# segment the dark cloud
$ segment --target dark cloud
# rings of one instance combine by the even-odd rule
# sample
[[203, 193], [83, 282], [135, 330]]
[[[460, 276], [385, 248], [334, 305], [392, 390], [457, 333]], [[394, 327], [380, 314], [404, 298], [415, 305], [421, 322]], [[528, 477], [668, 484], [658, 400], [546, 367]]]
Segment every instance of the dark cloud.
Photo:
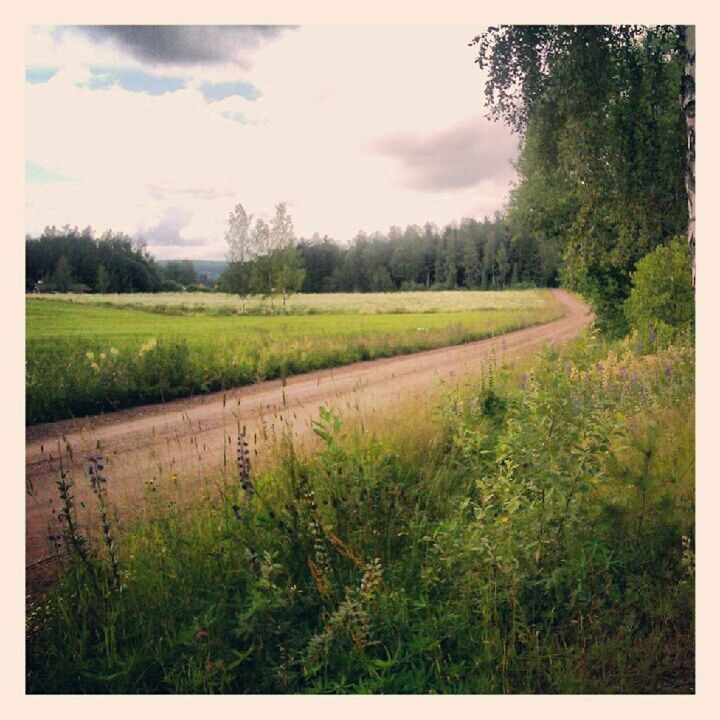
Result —
[[517, 157], [517, 141], [504, 126], [490, 122], [478, 115], [452, 128], [428, 135], [396, 133], [377, 138], [371, 145], [371, 150], [380, 155], [394, 159], [399, 163], [402, 185], [409, 189], [432, 192], [443, 191], [472, 187], [484, 181], [507, 182], [515, 175], [510, 162]]
[[145, 228], [139, 233], [145, 242], [150, 246], [169, 246], [180, 247], [201, 246], [207, 243], [202, 238], [185, 238], [181, 236], [182, 229], [188, 225], [193, 216], [191, 211], [177, 207], [169, 207], [164, 213], [162, 218], [158, 224], [150, 228]]
[[95, 25], [91, 26], [78, 26], [81, 31], [93, 39], [101, 41], [109, 40], [139, 61], [153, 64], [168, 65], [201, 65], [233, 63], [247, 69], [251, 66], [251, 55], [264, 43], [278, 38], [290, 28], [286, 26], [227, 26], [139, 25]]

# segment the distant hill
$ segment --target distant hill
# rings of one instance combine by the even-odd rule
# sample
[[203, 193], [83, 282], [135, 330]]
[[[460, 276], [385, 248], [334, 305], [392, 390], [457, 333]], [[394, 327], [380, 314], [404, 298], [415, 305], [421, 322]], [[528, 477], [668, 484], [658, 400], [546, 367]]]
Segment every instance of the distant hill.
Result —
[[[214, 284], [220, 275], [228, 265], [228, 261], [214, 260], [191, 260], [191, 261], [200, 281], [205, 277], [210, 284]], [[161, 266], [170, 261], [169, 260], [159, 262]]]
[[193, 265], [198, 276], [206, 276], [210, 281], [214, 283], [220, 275], [228, 266], [228, 261], [200, 260], [193, 260]]

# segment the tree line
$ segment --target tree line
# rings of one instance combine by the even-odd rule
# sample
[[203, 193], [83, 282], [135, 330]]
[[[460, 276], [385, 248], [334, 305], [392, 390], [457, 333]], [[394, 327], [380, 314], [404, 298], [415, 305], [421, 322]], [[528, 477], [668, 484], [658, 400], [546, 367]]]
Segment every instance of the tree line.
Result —
[[518, 232], [498, 213], [493, 220], [486, 218], [482, 221], [468, 219], [439, 228], [431, 223], [407, 226], [404, 230], [394, 225], [387, 233], [360, 231], [349, 245], [343, 245], [328, 237], [317, 234], [296, 240], [287, 208], [282, 202], [276, 209], [276, 215], [269, 225], [260, 219], [254, 222], [242, 205], [237, 205], [228, 221], [229, 266], [219, 279], [218, 286], [223, 291], [243, 295], [252, 293], [284, 296], [293, 291], [309, 293], [350, 292], [388, 292], [401, 290], [476, 289], [501, 289], [511, 286], [556, 286], [558, 279], [559, 248], [553, 240], [524, 231]]
[[93, 291], [101, 293], [154, 292], [160, 289], [162, 279], [158, 265], [142, 243], [120, 232], [107, 231], [98, 238], [89, 226], [80, 232], [77, 227], [66, 226], [60, 229], [48, 226], [38, 238], [26, 237], [26, 291], [38, 290], [67, 292], [86, 292]]
[[372, 292], [451, 289], [501, 289], [511, 286], [552, 286], [557, 284], [560, 255], [558, 243], [539, 234], [516, 229], [498, 212], [493, 219], [466, 219], [441, 228], [429, 222], [422, 226], [392, 227], [385, 233], [360, 231], [348, 245], [316, 233], [309, 238], [296, 238], [292, 218], [283, 202], [279, 204], [270, 222], [248, 215], [242, 205], [237, 205], [228, 219], [228, 265], [215, 282], [197, 269], [191, 260], [155, 261], [142, 242], [111, 230], [96, 238], [92, 228], [47, 228], [39, 238], [26, 237], [26, 291], [121, 293], [214, 289], [239, 295], [260, 294], [283, 302], [289, 293]]
[[47, 227], [39, 237], [26, 237], [26, 292], [76, 292], [121, 293], [196, 290], [210, 284], [206, 276], [197, 272], [193, 262], [189, 260], [158, 262], [148, 251], [143, 241], [119, 232], [107, 231], [97, 238], [94, 229], [87, 227], [81, 231], [76, 227], [66, 226], [62, 228]]

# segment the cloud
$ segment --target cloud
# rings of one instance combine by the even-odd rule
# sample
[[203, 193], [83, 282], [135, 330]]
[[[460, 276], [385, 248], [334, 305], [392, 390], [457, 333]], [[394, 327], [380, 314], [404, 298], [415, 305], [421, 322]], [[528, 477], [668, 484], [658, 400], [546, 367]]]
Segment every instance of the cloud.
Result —
[[144, 92], [151, 95], [159, 95], [184, 88], [186, 84], [184, 78], [153, 74], [134, 68], [113, 68], [92, 66], [90, 70], [90, 76], [86, 85], [92, 90], [107, 89], [117, 84], [122, 88], [130, 92]]
[[501, 182], [509, 180], [514, 173], [509, 159], [517, 155], [517, 142], [504, 126], [491, 123], [480, 116], [474, 116], [451, 128], [428, 134], [398, 132], [381, 136], [370, 143], [370, 149], [379, 155], [393, 159], [399, 164], [401, 185], [408, 189], [429, 192], [441, 192], [473, 187], [487, 180]]
[[142, 229], [139, 233], [149, 246], [174, 247], [184, 247], [201, 246], [207, 243], [204, 238], [186, 238], [182, 236], [182, 230], [188, 226], [194, 214], [186, 208], [178, 207], [171, 207], [166, 209], [161, 219], [157, 225]]
[[283, 26], [218, 26], [202, 25], [198, 26], [118, 25], [77, 26], [84, 34], [97, 41], [109, 41], [140, 62], [165, 65], [206, 65], [231, 63], [248, 70], [252, 64], [252, 54], [264, 44], [278, 38], [290, 28]]
[[224, 111], [221, 116], [226, 119], [238, 123], [242, 125], [247, 124], [250, 122], [244, 112], [240, 112]]
[[76, 182], [75, 178], [56, 172], [35, 162], [26, 161], [26, 182], [33, 184], [65, 183], [72, 182]]
[[250, 101], [255, 101], [261, 96], [261, 92], [252, 83], [246, 82], [230, 82], [212, 83], [208, 82], [202, 84], [200, 89], [207, 102], [212, 102], [238, 95]]
[[26, 68], [26, 82], [33, 84], [37, 84], [46, 82], [53, 78], [57, 73], [59, 69], [58, 67], [50, 67], [37, 66]]
[[[513, 141], [504, 137], [503, 128], [483, 121], [483, 78], [466, 43], [477, 28], [436, 27], [386, 28], [305, 26], [253, 51], [251, 72], [232, 64], [143, 66], [115, 41], [98, 42], [77, 29], [33, 28], [27, 33], [27, 67], [61, 68], [48, 82], [26, 85], [26, 158], [78, 182], [27, 183], [26, 231], [40, 233], [45, 225], [91, 225], [99, 231], [108, 227], [133, 235], [144, 230], [160, 240], [151, 248], [156, 257], [222, 258], [226, 251], [224, 239], [228, 213], [238, 201], [258, 217], [270, 218], [277, 202], [288, 201], [298, 235], [327, 234], [339, 240], [349, 240], [362, 228], [368, 231], [430, 220], [440, 225], [470, 214], [480, 217], [502, 207], [512, 169], [507, 159], [515, 155]], [[91, 90], [92, 68], [135, 69], [152, 76], [184, 78], [184, 88], [160, 94], [127, 90], [119, 81], [100, 91]], [[240, 82], [250, 83], [263, 92], [254, 102], [239, 94], [208, 102], [201, 87]], [[483, 158], [476, 133], [487, 133], [490, 151], [508, 147], [507, 158]], [[447, 136], [456, 133], [466, 127], [470, 143], [451, 154]], [[428, 159], [413, 157], [435, 145], [443, 151]], [[487, 179], [468, 186], [479, 172]], [[501, 179], [492, 177], [492, 159]]]
[[226, 190], [221, 190], [211, 187], [184, 187], [176, 188], [154, 185], [149, 185], [148, 189], [151, 196], [159, 200], [164, 200], [168, 194], [183, 195], [187, 195], [193, 198], [201, 200], [215, 200], [220, 198], [233, 197], [234, 193]]

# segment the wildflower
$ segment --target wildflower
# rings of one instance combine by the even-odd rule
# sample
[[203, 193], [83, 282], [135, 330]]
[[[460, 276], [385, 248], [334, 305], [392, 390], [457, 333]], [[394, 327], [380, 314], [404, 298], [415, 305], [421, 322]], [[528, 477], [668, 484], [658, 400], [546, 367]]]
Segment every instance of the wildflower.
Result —
[[157, 345], [157, 338], [153, 338], [155, 337], [149, 339], [144, 343], [141, 346], [138, 351], [138, 355], [142, 356], [142, 355], [151, 350]]
[[208, 633], [203, 629], [199, 629], [195, 634], [196, 639], [201, 640], [207, 637]]
[[105, 498], [107, 491], [103, 486], [108, 480], [99, 473], [104, 469], [102, 462], [102, 456], [98, 455], [94, 455], [87, 459], [91, 463], [88, 469], [88, 473], [93, 491], [96, 497], [100, 515], [101, 527], [112, 574], [114, 586], [120, 588], [120, 577], [115, 547], [114, 539], [112, 534], [109, 515]]
[[250, 478], [250, 474], [251, 470], [248, 444], [243, 430], [238, 436], [237, 443], [237, 455], [238, 477], [241, 487], [248, 501], [251, 499], [254, 493], [254, 486]]

